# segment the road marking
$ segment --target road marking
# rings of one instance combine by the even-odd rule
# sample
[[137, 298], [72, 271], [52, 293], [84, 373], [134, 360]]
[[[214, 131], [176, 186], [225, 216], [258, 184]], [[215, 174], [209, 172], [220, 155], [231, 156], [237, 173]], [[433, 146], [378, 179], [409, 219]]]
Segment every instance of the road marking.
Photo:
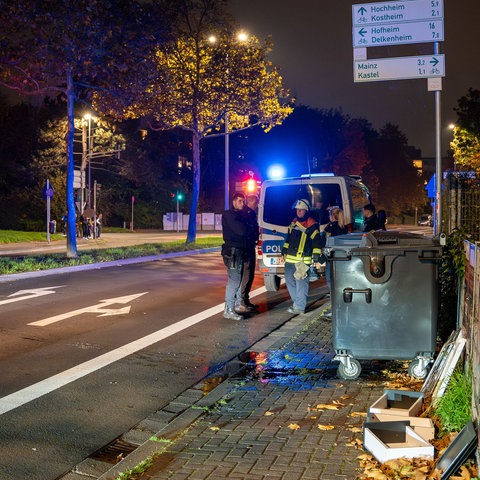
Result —
[[[222, 303], [199, 313], [186, 318], [178, 322], [132, 342], [69, 369], [23, 389], [6, 396], [0, 399], [0, 415], [6, 413], [34, 400], [85, 376], [152, 345], [219, 313], [223, 311], [225, 303]], [[265, 292], [266, 287], [260, 287], [249, 294], [252, 298]]]
[[53, 289], [59, 288], [63, 288], [65, 286], [54, 286], [52, 287], [48, 287], [32, 289], [22, 290], [16, 292], [8, 296], [7, 300], [1, 300], [0, 305], [3, 305], [15, 302], [31, 299], [37, 297], [48, 295], [56, 293]]
[[149, 292], [144, 292], [138, 294], [102, 300], [97, 304], [92, 306], [86, 307], [54, 316], [41, 320], [29, 323], [28, 325], [37, 326], [45, 326], [85, 313], [99, 313], [99, 316], [110, 316], [123, 314], [127, 314], [130, 312], [131, 306], [115, 309], [110, 308], [110, 310], [104, 307], [115, 304], [125, 304], [130, 302], [139, 297], [144, 295]]

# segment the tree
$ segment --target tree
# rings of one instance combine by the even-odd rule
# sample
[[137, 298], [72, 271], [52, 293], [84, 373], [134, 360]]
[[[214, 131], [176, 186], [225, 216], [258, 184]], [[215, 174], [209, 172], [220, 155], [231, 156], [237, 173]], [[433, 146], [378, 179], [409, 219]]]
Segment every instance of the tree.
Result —
[[387, 123], [379, 132], [377, 137], [373, 138], [369, 146], [374, 171], [380, 181], [378, 190], [379, 198], [377, 204], [381, 205], [393, 215], [399, 214], [413, 209], [417, 206], [425, 204], [425, 194], [421, 179], [413, 165], [412, 160], [407, 152], [408, 141], [404, 134], [400, 131], [398, 126]]
[[193, 183], [190, 206], [190, 216], [186, 243], [194, 242], [196, 238], [196, 215], [199, 199], [201, 166], [200, 161], [200, 141], [208, 135], [223, 134], [228, 131], [244, 128], [257, 124], [268, 130], [281, 123], [292, 110], [288, 103], [289, 95], [282, 84], [282, 79], [278, 71], [267, 58], [273, 44], [268, 40], [262, 43], [252, 36], [244, 43], [230, 37], [235, 28], [225, 12], [225, 2], [218, 0], [183, 0], [174, 2], [178, 13], [175, 23], [176, 39], [160, 45], [155, 54], [157, 77], [129, 106], [121, 100], [108, 95], [98, 96], [96, 104], [100, 110], [123, 117], [147, 116], [152, 130], [166, 130], [179, 127], [188, 131], [192, 137]]
[[458, 116], [458, 126], [469, 131], [476, 136], [480, 136], [480, 90], [470, 88], [465, 96], [462, 97], [457, 101], [458, 107], [454, 109]]
[[462, 170], [470, 170], [474, 171], [478, 174], [480, 174], [480, 135], [475, 133], [471, 130], [455, 126], [453, 132], [453, 139], [450, 146], [456, 167]]
[[462, 97], [458, 101], [458, 106], [455, 110], [458, 116], [458, 121], [453, 132], [453, 139], [450, 145], [456, 166], [464, 170], [472, 170], [480, 175], [480, 90], [469, 89], [467, 95]]
[[67, 102], [67, 126], [66, 143], [67, 149], [66, 203], [68, 212], [67, 257], [77, 257], [75, 228], [76, 218], [73, 187], [74, 169], [74, 99], [88, 98], [89, 88], [113, 88], [113, 79], [120, 75], [130, 75], [133, 68], [145, 58], [137, 56], [148, 52], [150, 42], [158, 43], [158, 25], [162, 25], [159, 18], [154, 18], [155, 9], [147, 3], [123, 0], [112, 3], [106, 0], [80, 0], [73, 2], [66, 0], [20, 0], [13, 2], [4, 2], [0, 11], [0, 84], [25, 95], [61, 95]]

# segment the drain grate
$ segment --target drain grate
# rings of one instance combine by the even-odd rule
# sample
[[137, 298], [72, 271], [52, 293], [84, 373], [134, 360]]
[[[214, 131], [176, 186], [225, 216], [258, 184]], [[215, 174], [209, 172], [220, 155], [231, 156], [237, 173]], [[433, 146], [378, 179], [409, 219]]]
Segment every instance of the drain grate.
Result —
[[92, 454], [88, 457], [90, 458], [107, 463], [114, 464], [118, 463], [121, 459], [125, 458], [128, 454], [132, 453], [138, 446], [124, 441], [119, 438], [117, 438], [109, 444], [103, 447]]

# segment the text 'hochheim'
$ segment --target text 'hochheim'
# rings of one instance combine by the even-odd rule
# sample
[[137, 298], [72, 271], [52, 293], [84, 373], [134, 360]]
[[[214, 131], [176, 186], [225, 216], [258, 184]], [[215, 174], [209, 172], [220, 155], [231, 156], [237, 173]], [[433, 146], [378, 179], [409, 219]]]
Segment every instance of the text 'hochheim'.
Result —
[[[380, 5], [376, 6], [374, 5], [370, 6], [371, 22], [401, 21], [404, 20], [404, 15], [398, 12], [405, 10], [405, 5]], [[394, 13], [388, 13], [392, 11]]]

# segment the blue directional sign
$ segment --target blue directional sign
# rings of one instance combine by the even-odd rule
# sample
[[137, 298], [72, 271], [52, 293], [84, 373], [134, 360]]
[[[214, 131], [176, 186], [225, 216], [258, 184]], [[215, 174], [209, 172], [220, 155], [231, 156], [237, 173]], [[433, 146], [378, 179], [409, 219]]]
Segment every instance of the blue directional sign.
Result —
[[45, 184], [42, 190], [42, 197], [45, 201], [48, 198], [53, 198], [54, 194], [54, 190], [50, 185], [47, 189], [47, 184]]

